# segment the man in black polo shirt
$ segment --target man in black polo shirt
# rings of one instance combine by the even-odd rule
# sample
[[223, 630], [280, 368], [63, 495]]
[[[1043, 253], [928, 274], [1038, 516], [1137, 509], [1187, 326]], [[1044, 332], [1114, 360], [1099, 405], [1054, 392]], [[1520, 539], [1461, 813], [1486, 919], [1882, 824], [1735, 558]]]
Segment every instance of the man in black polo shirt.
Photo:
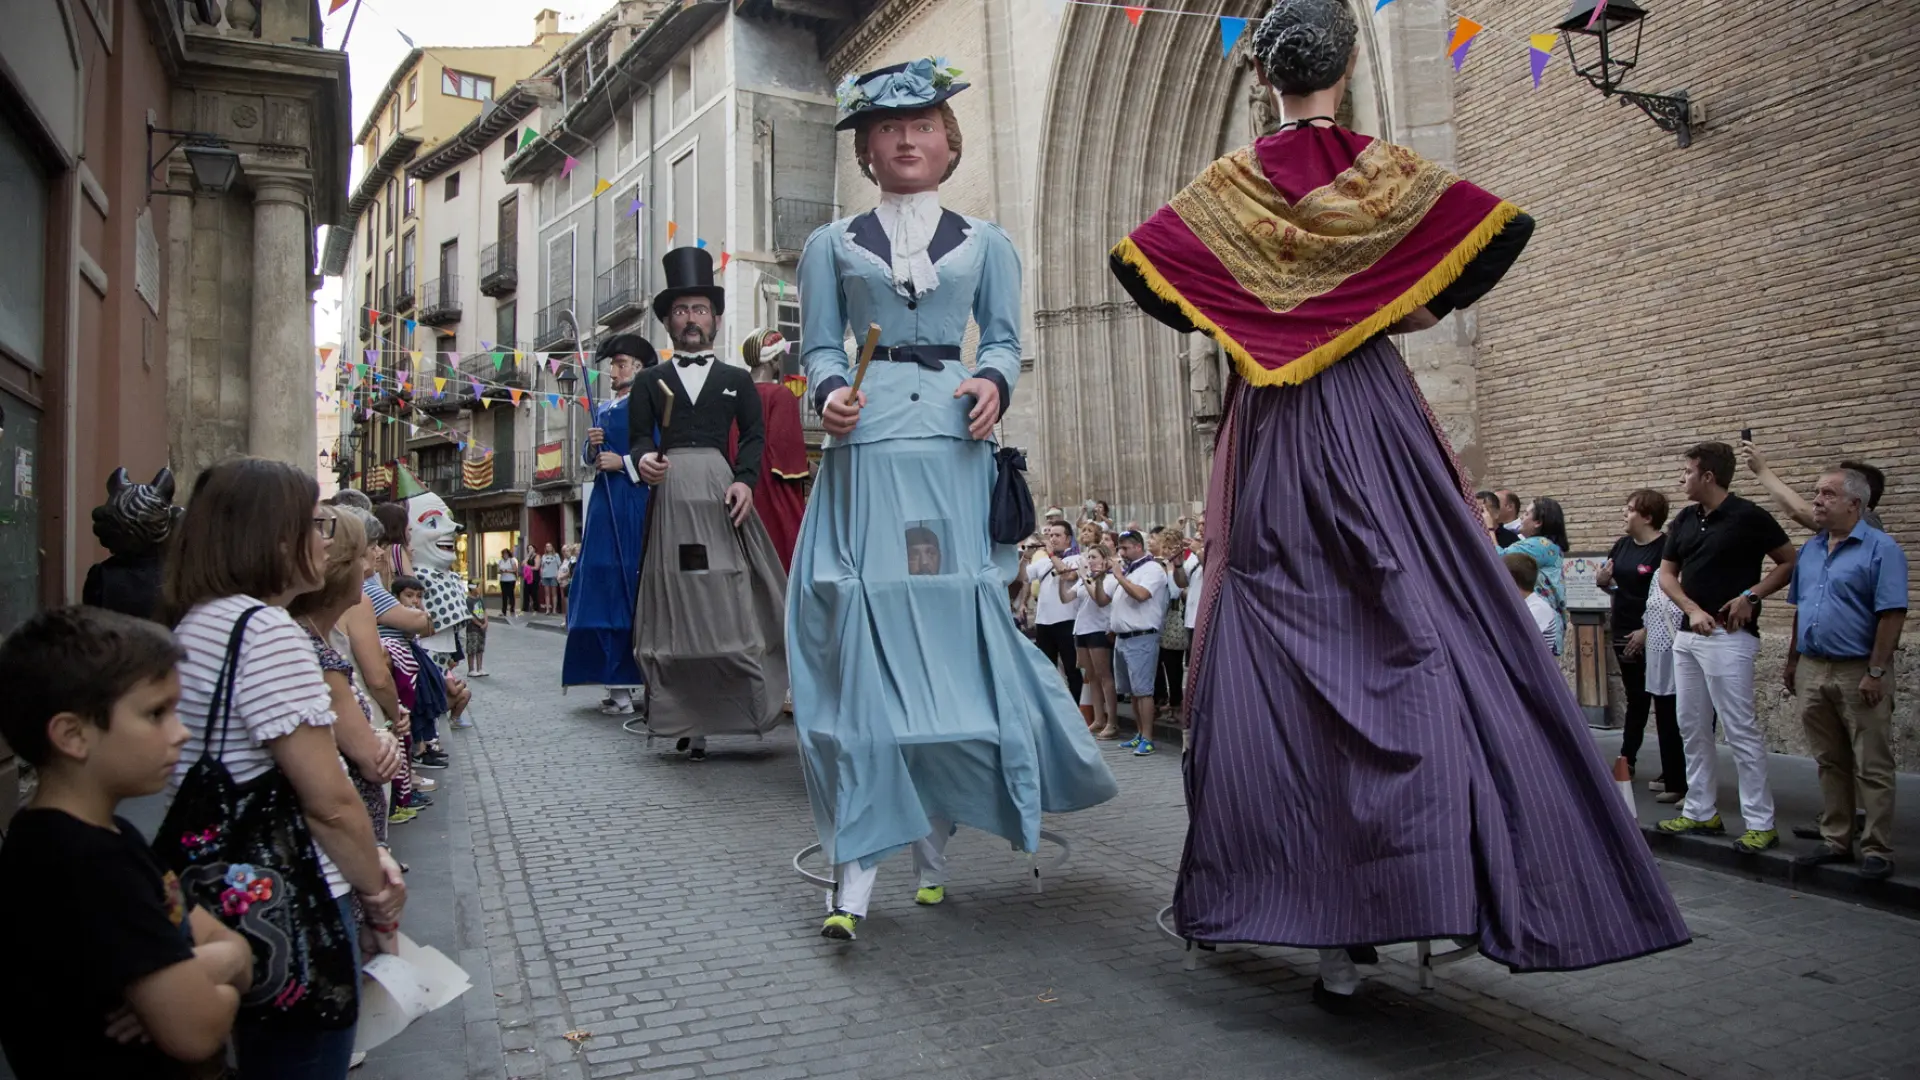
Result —
[[[1773, 803], [1767, 780], [1767, 752], [1754, 713], [1754, 663], [1759, 643], [1757, 622], [1761, 599], [1788, 586], [1797, 554], [1783, 529], [1767, 511], [1727, 490], [1735, 468], [1734, 452], [1728, 444], [1708, 441], [1686, 451], [1683, 491], [1695, 503], [1682, 510], [1670, 527], [1660, 575], [1660, 586], [1687, 617], [1673, 647], [1678, 717], [1687, 759], [1687, 795], [1680, 815], [1659, 824], [1665, 833], [1724, 833], [1717, 807], [1716, 758], [1712, 722], [1716, 713], [1735, 762], [1746, 830], [1736, 844], [1754, 853], [1777, 845]], [[1773, 559], [1774, 568], [1762, 578], [1763, 557]]]

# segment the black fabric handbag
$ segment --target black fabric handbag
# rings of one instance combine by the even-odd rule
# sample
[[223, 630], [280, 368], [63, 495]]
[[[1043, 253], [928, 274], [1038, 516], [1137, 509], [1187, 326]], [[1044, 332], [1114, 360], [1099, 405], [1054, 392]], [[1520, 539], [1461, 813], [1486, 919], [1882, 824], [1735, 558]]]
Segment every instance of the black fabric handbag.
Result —
[[255, 960], [252, 987], [241, 999], [241, 1020], [272, 1026], [335, 1030], [351, 1027], [357, 1020], [357, 965], [355, 947], [321, 867], [297, 792], [277, 767], [246, 783], [237, 783], [220, 759], [227, 741], [240, 648], [247, 623], [261, 606], [243, 613], [234, 626], [209, 707], [204, 753], [186, 774], [152, 845], [161, 864], [176, 874], [189, 905], [200, 904], [248, 940]]
[[1032, 535], [1036, 526], [1036, 514], [1026, 477], [1026, 458], [1019, 448], [1003, 447], [996, 452], [997, 471], [989, 510], [989, 530], [991, 539], [998, 544], [1016, 544]]

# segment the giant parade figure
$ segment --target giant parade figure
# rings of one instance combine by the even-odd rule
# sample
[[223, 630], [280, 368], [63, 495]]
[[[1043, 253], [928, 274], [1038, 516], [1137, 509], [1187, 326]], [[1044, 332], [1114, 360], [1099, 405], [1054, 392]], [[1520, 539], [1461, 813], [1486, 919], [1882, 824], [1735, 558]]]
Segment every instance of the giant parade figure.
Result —
[[1205, 332], [1232, 358], [1233, 374], [1209, 487], [1207, 564], [1187, 696], [1191, 729], [1184, 765], [1190, 824], [1172, 909], [1179, 934], [1196, 943], [1251, 942], [1321, 949], [1315, 1002], [1342, 1011], [1360, 984], [1352, 952], [1383, 943], [1462, 937], [1514, 971], [1573, 970], [1683, 945], [1689, 937], [1634, 821], [1608, 778], [1576, 703], [1485, 534], [1447, 440], [1388, 335], [1427, 328], [1488, 292], [1522, 252], [1533, 222], [1518, 209], [1406, 149], [1338, 127], [1335, 116], [1355, 61], [1357, 26], [1348, 0], [1276, 0], [1252, 37], [1261, 81], [1279, 92], [1282, 130], [1218, 160], [1114, 249], [1112, 269], [1144, 311], [1177, 330]]
[[[693, 760], [705, 760], [708, 735], [762, 735], [781, 721], [787, 690], [787, 661], [782, 631], [786, 574], [753, 505], [764, 438], [761, 404], [746, 370], [718, 359], [713, 346], [726, 295], [714, 282], [712, 255], [702, 248], [683, 246], [662, 256], [668, 286], [654, 298], [653, 313], [667, 326], [675, 349], [672, 360], [640, 375], [629, 398], [627, 446], [641, 452], [636, 471], [652, 487], [636, 606], [634, 649], [648, 688], [649, 731], [675, 738]], [[729, 442], [738, 444], [730, 461]]]
[[[825, 225], [807, 240], [799, 267], [805, 369], [828, 436], [793, 560], [788, 625], [795, 716], [816, 829], [837, 881], [822, 935], [850, 940], [868, 909], [880, 860], [910, 846], [919, 870], [919, 904], [944, 900], [945, 842], [962, 823], [998, 835], [1023, 852], [1037, 850], [1042, 812], [1082, 810], [1114, 797], [1114, 781], [1060, 676], [1008, 617], [1005, 588], [1017, 570], [1016, 550], [988, 533], [996, 471], [994, 430], [1020, 376], [1020, 265], [1011, 241], [997, 225], [941, 208], [938, 188], [960, 162], [961, 132], [947, 98], [965, 88], [943, 60], [922, 59], [848, 78], [839, 89], [840, 129], [853, 129], [855, 159], [882, 191], [877, 209]], [[961, 344], [970, 316], [980, 329], [974, 366], [963, 365]], [[850, 327], [871, 360], [856, 369], [843, 343]]]
[[644, 682], [633, 652], [633, 623], [644, 540], [648, 494], [630, 454], [628, 420], [631, 388], [639, 372], [658, 363], [657, 351], [640, 335], [620, 334], [603, 341], [596, 356], [604, 365], [606, 399], [597, 402], [582, 450], [582, 462], [595, 470], [581, 535], [580, 553], [569, 584], [567, 637], [562, 669], [562, 686], [599, 685], [608, 689], [603, 711], [616, 716], [634, 713], [633, 690]]
[[755, 510], [766, 527], [785, 570], [789, 570], [805, 507], [805, 484], [810, 472], [797, 394], [781, 378], [781, 362], [791, 345], [776, 329], [755, 330], [742, 345], [742, 357], [752, 376], [763, 409], [765, 438], [759, 481], [754, 493]]

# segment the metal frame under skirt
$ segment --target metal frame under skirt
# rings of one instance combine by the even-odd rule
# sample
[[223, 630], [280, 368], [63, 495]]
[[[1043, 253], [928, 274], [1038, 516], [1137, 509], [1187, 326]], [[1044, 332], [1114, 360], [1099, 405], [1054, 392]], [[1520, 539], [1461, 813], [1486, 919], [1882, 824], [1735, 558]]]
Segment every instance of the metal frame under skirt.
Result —
[[[1070, 864], [1073, 852], [1070, 841], [1049, 829], [1041, 829], [1039, 836], [1043, 843], [1049, 842], [1060, 848], [1060, 853], [1052, 862], [1042, 865], [1038, 851], [1029, 853], [1030, 871], [1036, 893], [1044, 892], [1044, 876], [1061, 874]], [[808, 882], [817, 886], [831, 894], [838, 889], [837, 879], [820, 875], [806, 869], [805, 862], [823, 851], [823, 845], [816, 842], [801, 849], [791, 860], [792, 869]]]
[[[1463, 945], [1441, 953], [1434, 953], [1431, 940], [1416, 941], [1419, 986], [1424, 992], [1434, 989], [1434, 969], [1458, 962], [1480, 955], [1478, 944]], [[1160, 930], [1174, 941], [1183, 943], [1185, 950], [1182, 970], [1191, 971], [1197, 968], [1200, 952], [1217, 952], [1218, 946], [1185, 938], [1170, 926], [1168, 920], [1174, 905], [1168, 904], [1156, 913], [1155, 921]]]

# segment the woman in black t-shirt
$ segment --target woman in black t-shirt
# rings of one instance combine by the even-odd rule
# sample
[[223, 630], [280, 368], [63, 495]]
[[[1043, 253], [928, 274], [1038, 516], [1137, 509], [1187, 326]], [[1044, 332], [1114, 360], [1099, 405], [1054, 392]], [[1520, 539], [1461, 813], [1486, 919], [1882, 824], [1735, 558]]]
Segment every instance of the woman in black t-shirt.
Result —
[[1622, 513], [1625, 533], [1616, 541], [1596, 576], [1596, 583], [1612, 595], [1610, 636], [1627, 697], [1621, 753], [1633, 768], [1642, 745], [1650, 706], [1655, 713], [1662, 762], [1661, 791], [1670, 782], [1684, 789], [1685, 757], [1677, 722], [1676, 700], [1672, 695], [1651, 696], [1646, 689], [1646, 632], [1644, 617], [1650, 591], [1659, 588], [1658, 579], [1666, 539], [1662, 531], [1668, 516], [1668, 500], [1660, 492], [1645, 488], [1632, 492]]

